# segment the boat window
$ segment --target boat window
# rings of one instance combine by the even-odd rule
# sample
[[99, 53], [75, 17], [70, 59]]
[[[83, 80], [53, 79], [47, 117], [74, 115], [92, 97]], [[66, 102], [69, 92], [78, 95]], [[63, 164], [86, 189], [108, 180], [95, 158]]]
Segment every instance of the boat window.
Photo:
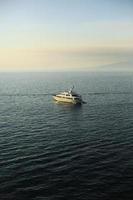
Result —
[[80, 96], [76, 94], [72, 95], [75, 97], [79, 97]]

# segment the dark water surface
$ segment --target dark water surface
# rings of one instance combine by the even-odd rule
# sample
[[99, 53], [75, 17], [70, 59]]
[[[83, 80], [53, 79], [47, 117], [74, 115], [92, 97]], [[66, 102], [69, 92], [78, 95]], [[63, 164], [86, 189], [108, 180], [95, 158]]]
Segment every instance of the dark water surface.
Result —
[[[27, 199], [44, 200], [56, 200], [60, 199], [77, 200], [132, 200], [133, 198], [133, 74], [91, 73], [71, 73], [13, 73], [0, 73], [0, 200], [23, 200]], [[52, 94], [69, 88], [74, 84], [76, 89], [87, 103], [81, 106], [74, 106], [54, 103], [52, 99]]]

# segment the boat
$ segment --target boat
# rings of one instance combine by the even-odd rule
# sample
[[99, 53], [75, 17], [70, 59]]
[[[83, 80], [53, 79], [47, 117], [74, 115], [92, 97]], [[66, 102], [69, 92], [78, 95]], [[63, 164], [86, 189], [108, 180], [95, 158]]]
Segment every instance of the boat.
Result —
[[68, 91], [62, 92], [58, 94], [53, 95], [53, 99], [57, 101], [58, 102], [70, 103], [75, 104], [82, 104], [83, 103], [82, 96], [74, 92], [73, 89], [74, 87]]

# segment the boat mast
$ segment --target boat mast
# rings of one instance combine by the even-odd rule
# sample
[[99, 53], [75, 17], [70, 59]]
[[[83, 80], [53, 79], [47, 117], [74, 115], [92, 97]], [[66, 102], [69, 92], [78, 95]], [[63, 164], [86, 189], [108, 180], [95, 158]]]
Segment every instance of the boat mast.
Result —
[[73, 90], [74, 88], [74, 85], [69, 91], [70, 94]]

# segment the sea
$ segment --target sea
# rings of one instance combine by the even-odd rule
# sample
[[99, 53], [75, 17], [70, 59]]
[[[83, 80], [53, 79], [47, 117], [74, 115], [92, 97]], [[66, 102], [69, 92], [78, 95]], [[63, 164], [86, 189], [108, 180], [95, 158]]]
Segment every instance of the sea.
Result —
[[[133, 73], [123, 72], [27, 72], [21, 73], [17, 72], [7, 73], [0, 73], [0, 200], [133, 200]], [[86, 103], [80, 106], [76, 106], [69, 104], [63, 104], [57, 103], [53, 100], [52, 95], [70, 89], [74, 84], [75, 90], [80, 94]]]

